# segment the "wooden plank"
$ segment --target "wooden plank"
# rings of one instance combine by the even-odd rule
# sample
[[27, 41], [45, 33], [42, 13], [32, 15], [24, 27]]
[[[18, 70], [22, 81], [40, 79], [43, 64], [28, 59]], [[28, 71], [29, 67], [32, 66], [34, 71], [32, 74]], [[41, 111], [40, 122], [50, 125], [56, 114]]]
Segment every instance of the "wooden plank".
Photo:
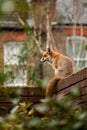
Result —
[[6, 102], [2, 101], [4, 102], [0, 103], [0, 109], [3, 108], [10, 109], [14, 107], [14, 106], [15, 105], [10, 102]]
[[[17, 92], [18, 91], [21, 93], [19, 94], [20, 96], [35, 96], [36, 95], [36, 96], [43, 96], [44, 95], [44, 91], [41, 88], [38, 87], [31, 87], [30, 89], [29, 87], [8, 87], [8, 88], [5, 88], [3, 87], [3, 88], [2, 87], [0, 92], [0, 96], [6, 96], [7, 93], [6, 93], [7, 91], [9, 92], [9, 91], [14, 91], [14, 92]], [[3, 89], [5, 89], [3, 90]], [[7, 90], [6, 90], [7, 89]], [[5, 91], [4, 90], [5, 90]]]
[[[68, 87], [77, 83], [85, 79], [87, 79], [87, 68], [86, 68], [84, 69], [83, 69], [80, 71], [76, 73], [75, 73], [68, 77], [58, 82], [57, 87], [58, 85], [57, 89], [60, 90], [66, 87]], [[87, 83], [86, 82], [86, 84], [87, 84]]]
[[28, 95], [31, 96], [43, 96], [44, 94], [42, 89], [38, 87], [33, 87], [32, 89], [32, 87], [28, 89]]
[[1, 86], [0, 91], [0, 97], [4, 95], [3, 92], [3, 88]]
[[41, 97], [37, 97], [33, 96], [35, 97], [21, 97], [20, 101], [18, 102], [30, 102], [35, 103], [40, 102]]
[[80, 103], [82, 103], [87, 102], [87, 95], [82, 95], [80, 99]]
[[6, 116], [9, 112], [9, 111], [4, 109], [0, 109], [0, 116]]
[[28, 102], [37, 103], [39, 103], [41, 98], [39, 97], [29, 97], [28, 100]]
[[83, 89], [80, 91], [82, 91], [82, 95], [86, 95], [87, 93], [87, 86], [81, 88]]
[[[79, 83], [73, 84], [70, 86], [65, 86], [65, 88], [62, 88], [62, 85], [61, 88], [57, 87], [56, 95], [57, 94], [61, 94], [59, 93], [68, 94], [72, 89], [77, 88], [81, 89], [82, 93], [85, 91], [87, 90], [87, 79], [86, 79], [82, 81], [77, 82]], [[84, 89], [86, 90], [83, 90]], [[87, 92], [85, 92], [85, 93], [86, 93]]]
[[[27, 102], [31, 101], [32, 102], [36, 102], [40, 100], [42, 98], [38, 96], [36, 98], [35, 96], [31, 97], [27, 96], [29, 97], [20, 97], [19, 103], [20, 102]], [[7, 103], [11, 103], [11, 102], [10, 98], [6, 97], [0, 97], [0, 104], [4, 102]]]
[[0, 97], [0, 104], [3, 102], [10, 102], [10, 99], [7, 97]]
[[10, 102], [4, 102], [0, 103], [0, 116], [6, 116], [15, 105]]

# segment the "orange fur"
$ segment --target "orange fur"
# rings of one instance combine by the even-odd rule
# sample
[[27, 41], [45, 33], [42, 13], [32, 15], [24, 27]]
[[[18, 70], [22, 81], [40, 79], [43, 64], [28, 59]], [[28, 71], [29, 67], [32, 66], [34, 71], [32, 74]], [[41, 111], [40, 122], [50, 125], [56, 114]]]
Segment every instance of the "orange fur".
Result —
[[53, 77], [49, 83], [46, 89], [46, 97], [51, 97], [53, 94], [55, 90], [54, 91], [54, 87], [56, 90], [57, 82], [60, 80], [62, 80], [57, 78], [58, 77]]
[[47, 61], [51, 64], [55, 72], [55, 77], [53, 77], [53, 80], [52, 78], [46, 89], [46, 97], [52, 96], [53, 92], [56, 88], [57, 85], [56, 84], [57, 82], [63, 78], [64, 78], [72, 74], [73, 72], [73, 64], [72, 60], [68, 57], [63, 55], [63, 54], [53, 51], [49, 51], [51, 50], [44, 52], [42, 57], [41, 60], [42, 62]]

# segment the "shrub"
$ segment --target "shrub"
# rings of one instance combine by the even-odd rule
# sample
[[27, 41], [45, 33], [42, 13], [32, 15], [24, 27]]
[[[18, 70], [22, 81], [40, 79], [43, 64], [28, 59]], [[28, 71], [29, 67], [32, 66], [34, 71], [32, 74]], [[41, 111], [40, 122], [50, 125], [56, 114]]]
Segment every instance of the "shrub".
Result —
[[42, 99], [40, 104], [34, 105], [34, 104], [29, 102], [27, 103], [24, 102], [20, 103], [14, 107], [6, 117], [0, 117], [0, 130], [34, 130], [32, 129], [37, 130], [54, 130], [86, 130], [87, 128], [86, 121], [87, 123], [87, 111], [82, 107], [73, 102], [72, 97], [76, 98], [74, 97], [76, 96], [78, 92], [76, 93], [77, 89], [75, 92], [74, 90], [68, 98], [64, 98], [61, 96], [62, 97], [58, 99], [52, 98], [46, 99]]

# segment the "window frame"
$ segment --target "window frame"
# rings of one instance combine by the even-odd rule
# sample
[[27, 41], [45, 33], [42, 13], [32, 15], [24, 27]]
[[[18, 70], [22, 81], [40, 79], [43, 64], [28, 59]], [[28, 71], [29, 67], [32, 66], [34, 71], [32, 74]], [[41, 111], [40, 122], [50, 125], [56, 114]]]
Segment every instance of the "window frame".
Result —
[[[87, 46], [87, 38], [83, 36], [68, 36], [66, 42], [66, 47], [67, 55], [73, 59], [74, 63], [74, 70], [77, 71], [85, 67], [87, 67], [87, 51], [85, 50], [84, 54], [86, 55], [84, 57], [80, 57], [80, 53], [77, 58], [76, 56], [75, 58], [75, 51], [76, 47], [75, 49], [75, 44], [78, 44], [74, 42], [75, 43], [74, 46], [75, 50], [74, 48], [74, 52], [71, 52], [71, 55], [69, 55], [68, 51], [69, 53], [68, 48], [68, 44], [71, 44], [72, 43], [71, 47], [73, 45], [72, 41], [74, 40], [72, 39], [78, 40], [76, 42], [80, 41], [79, 44], [81, 44], [82, 43], [83, 45], [82, 41], [83, 43], [84, 41], [84, 45], [82, 46]], [[81, 67], [80, 66], [80, 62], [85, 62], [85, 66]], [[69, 40], [71, 40], [71, 43], [69, 43]], [[76, 67], [75, 65], [75, 61], [77, 65]], [[84, 50], [81, 50], [82, 53]], [[73, 47], [72, 48], [73, 50]], [[74, 53], [74, 54], [73, 55], [73, 53]]]
[[[4, 59], [4, 74], [7, 71], [5, 70], [5, 65], [7, 65], [11, 69], [13, 70], [13, 67], [14, 69], [17, 68], [17, 69], [20, 68], [19, 73], [21, 73], [20, 69], [21, 70], [21, 68], [23, 68], [22, 71], [25, 71], [23, 69], [26, 68], [25, 70], [26, 72], [25, 72], [26, 74], [25, 74], [26, 75], [24, 79], [25, 80], [24, 84], [22, 84], [22, 82], [16, 83], [17, 78], [14, 78], [14, 82], [13, 83], [11, 82], [11, 83], [7, 83], [5, 81], [4, 86], [6, 86], [6, 87], [26, 87], [28, 82], [29, 82], [27, 81], [28, 79], [27, 79], [27, 67], [25, 66], [25, 63], [21, 65], [18, 63], [18, 58], [16, 57], [17, 63], [16, 62], [12, 63], [12, 61], [10, 63], [8, 63], [7, 64], [5, 63], [5, 45], [7, 45], [7, 44], [12, 44], [12, 46], [15, 46], [15, 45], [13, 45], [13, 44], [16, 44], [18, 46], [19, 43], [22, 46], [24, 44], [24, 41], [16, 41], [16, 40], [11, 40], [11, 41], [4, 42], [4, 44], [3, 44], [3, 51], [4, 51], [4, 53], [3, 53], [3, 59]], [[20, 77], [20, 75], [16, 75]], [[20, 52], [17, 52], [17, 53], [20, 53]], [[14, 55], [14, 53], [12, 55]], [[16, 55], [17, 57], [18, 55]], [[10, 67], [10, 65], [12, 66]], [[22, 75], [24, 77], [24, 75]], [[15, 84], [14, 84], [15, 81]], [[22, 67], [20, 68], [20, 67]], [[22, 45], [21, 44], [22, 44]], [[20, 48], [21, 48], [21, 47]], [[20, 49], [19, 49], [20, 50]], [[16, 73], [15, 73], [16, 74]], [[20, 78], [21, 79], [21, 78]], [[18, 80], [19, 81], [19, 80]], [[26, 82], [26, 83], [25, 83]]]

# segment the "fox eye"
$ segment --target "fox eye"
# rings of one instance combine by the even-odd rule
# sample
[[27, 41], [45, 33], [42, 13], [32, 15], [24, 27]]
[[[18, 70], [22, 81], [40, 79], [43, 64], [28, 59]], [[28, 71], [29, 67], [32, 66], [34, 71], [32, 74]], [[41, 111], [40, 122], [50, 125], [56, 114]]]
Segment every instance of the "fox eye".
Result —
[[48, 56], [46, 55], [48, 54], [44, 54], [44, 57]]

